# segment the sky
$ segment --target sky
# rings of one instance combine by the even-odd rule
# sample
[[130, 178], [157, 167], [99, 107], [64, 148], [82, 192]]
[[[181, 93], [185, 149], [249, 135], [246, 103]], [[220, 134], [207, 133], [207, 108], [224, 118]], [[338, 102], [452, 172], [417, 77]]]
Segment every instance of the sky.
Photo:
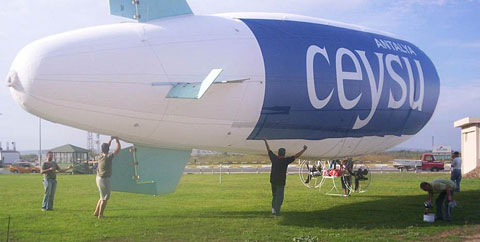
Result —
[[[435, 145], [449, 145], [456, 150], [460, 150], [460, 129], [453, 127], [454, 121], [467, 117], [480, 117], [480, 0], [335, 0], [187, 0], [195, 14], [210, 14], [228, 12], [276, 12], [297, 14], [327, 19], [359, 25], [390, 33], [399, 38], [404, 39], [416, 45], [428, 55], [436, 66], [441, 82], [441, 93], [435, 114], [425, 128], [412, 138], [395, 148], [432, 149], [432, 136]], [[3, 2], [0, 11], [0, 78], [6, 78], [10, 66], [18, 52], [28, 43], [46, 36], [80, 28], [121, 22], [126, 19], [109, 15], [108, 0], [11, 0]], [[6, 86], [0, 84], [0, 139], [4, 148], [7, 141], [16, 142], [17, 150], [33, 150], [39, 148], [39, 119], [20, 108], [13, 100]], [[87, 132], [42, 120], [42, 149], [49, 149], [68, 143], [83, 147], [87, 147]], [[110, 138], [102, 136], [102, 142]]]

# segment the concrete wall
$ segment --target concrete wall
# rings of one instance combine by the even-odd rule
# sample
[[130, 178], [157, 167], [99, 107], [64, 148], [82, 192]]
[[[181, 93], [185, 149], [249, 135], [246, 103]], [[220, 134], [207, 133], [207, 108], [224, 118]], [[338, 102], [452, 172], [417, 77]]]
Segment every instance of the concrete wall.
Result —
[[455, 122], [454, 126], [457, 127], [462, 128], [461, 134], [462, 158], [462, 174], [465, 174], [471, 171], [480, 166], [480, 125], [479, 118], [466, 118]]

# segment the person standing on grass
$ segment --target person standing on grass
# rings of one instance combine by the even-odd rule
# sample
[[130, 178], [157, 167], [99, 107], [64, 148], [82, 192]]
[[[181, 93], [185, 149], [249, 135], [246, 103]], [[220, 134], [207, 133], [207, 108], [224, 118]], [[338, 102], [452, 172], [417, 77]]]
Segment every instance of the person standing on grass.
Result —
[[72, 168], [71, 164], [67, 169], [61, 169], [55, 161], [53, 161], [53, 154], [50, 150], [46, 156], [46, 162], [44, 162], [41, 168], [41, 173], [44, 177], [43, 182], [44, 188], [45, 190], [42, 205], [42, 211], [53, 210], [54, 198], [56, 191], [57, 184], [56, 175], [56, 171], [64, 172]]
[[[111, 190], [110, 179], [112, 172], [112, 164], [114, 156], [118, 154], [121, 148], [121, 146], [118, 137], [111, 137], [109, 143], [103, 143], [101, 147], [102, 151], [101, 155], [98, 161], [97, 174], [96, 179], [96, 183], [99, 190], [100, 195], [100, 199], [98, 200], [94, 215], [98, 217], [99, 219], [104, 217], [104, 211], [106, 207], [108, 199], [109, 199]], [[116, 141], [116, 148], [113, 154], [109, 154], [109, 148], [114, 138]]]
[[342, 174], [341, 178], [341, 182], [342, 188], [344, 192], [344, 197], [350, 196], [352, 183], [352, 173], [353, 165], [353, 161], [349, 159], [346, 159], [341, 162], [342, 169], [343, 167], [343, 172], [349, 174], [344, 176]]
[[270, 180], [272, 192], [272, 214], [276, 216], [280, 216], [280, 212], [281, 206], [283, 202], [284, 196], [284, 189], [286, 182], [286, 174], [288, 165], [294, 161], [298, 158], [306, 151], [307, 147], [308, 146], [304, 145], [302, 150], [293, 156], [289, 157], [285, 157], [286, 151], [283, 147], [278, 150], [278, 155], [275, 155], [271, 150], [266, 139], [264, 139], [265, 144], [268, 152], [269, 157], [272, 163], [271, 168]]
[[461, 169], [462, 160], [460, 157], [459, 152], [454, 152], [452, 156], [451, 173], [451, 178], [450, 178], [454, 183], [455, 181], [456, 187], [455, 192], [459, 192], [460, 190], [460, 183], [462, 178]]

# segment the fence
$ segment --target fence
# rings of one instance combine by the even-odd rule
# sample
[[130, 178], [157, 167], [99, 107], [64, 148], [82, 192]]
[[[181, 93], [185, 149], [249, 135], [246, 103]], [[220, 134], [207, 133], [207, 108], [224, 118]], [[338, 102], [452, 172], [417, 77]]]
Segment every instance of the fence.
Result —
[[[184, 173], [191, 174], [216, 174], [249, 173], [270, 173], [271, 167], [270, 165], [207, 165], [195, 166], [189, 165], [185, 168]], [[376, 164], [374, 165], [369, 165], [369, 170], [373, 173], [399, 173], [403, 171], [386, 164]], [[290, 174], [294, 174], [299, 173], [299, 165], [295, 164], [290, 164], [287, 171]], [[424, 171], [415, 169], [407, 172], [417, 173], [430, 172], [432, 171]], [[450, 172], [450, 167], [446, 165], [445, 170], [439, 172], [443, 173]]]

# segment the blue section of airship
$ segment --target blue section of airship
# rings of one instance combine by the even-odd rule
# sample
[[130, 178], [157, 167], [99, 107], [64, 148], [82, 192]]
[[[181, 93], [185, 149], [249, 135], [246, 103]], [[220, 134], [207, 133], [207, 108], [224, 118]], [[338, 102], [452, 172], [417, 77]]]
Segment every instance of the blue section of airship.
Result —
[[334, 138], [397, 135], [413, 135], [420, 131], [430, 119], [436, 107], [439, 96], [439, 78], [433, 63], [420, 49], [408, 42], [377, 34], [321, 24], [282, 20], [242, 19], [254, 33], [260, 46], [265, 63], [266, 85], [264, 101], [261, 115], [253, 131], [247, 139], [300, 139], [317, 140]]

